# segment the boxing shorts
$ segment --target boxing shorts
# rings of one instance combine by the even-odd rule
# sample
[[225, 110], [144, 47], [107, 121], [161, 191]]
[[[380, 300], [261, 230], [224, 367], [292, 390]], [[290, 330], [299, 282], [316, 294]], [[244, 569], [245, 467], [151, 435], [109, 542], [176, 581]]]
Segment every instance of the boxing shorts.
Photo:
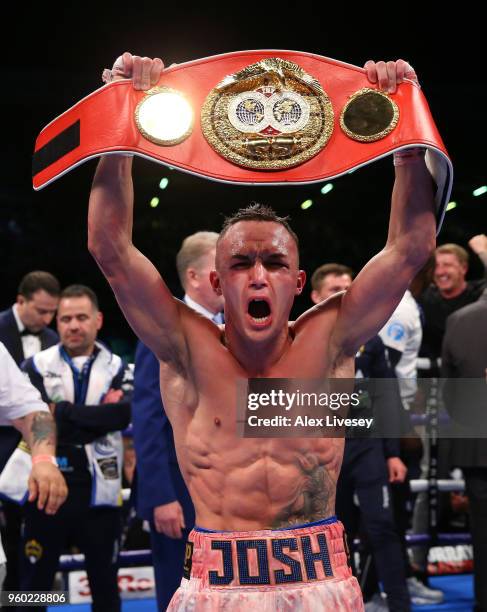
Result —
[[169, 612], [183, 611], [210, 612], [217, 610], [235, 611], [298, 612], [310, 611], [359, 612], [364, 609], [360, 587], [350, 568], [348, 549], [342, 524], [333, 517], [327, 520], [276, 530], [267, 530], [236, 532], [217, 532], [196, 528], [190, 533], [187, 544], [183, 579], [168, 608]]

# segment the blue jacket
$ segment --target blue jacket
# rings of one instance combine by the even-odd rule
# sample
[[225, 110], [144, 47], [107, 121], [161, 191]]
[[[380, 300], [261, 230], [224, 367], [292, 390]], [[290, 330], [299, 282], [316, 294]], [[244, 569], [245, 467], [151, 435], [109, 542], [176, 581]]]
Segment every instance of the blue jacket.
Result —
[[136, 455], [136, 475], [134, 488], [135, 504], [139, 517], [148, 520], [152, 520], [154, 507], [178, 500], [182, 507], [187, 527], [191, 528], [194, 521], [194, 509], [187, 489], [180, 472], [175, 451], [172, 428], [165, 413], [161, 398], [159, 379], [159, 362], [153, 354], [143, 343], [139, 342], [136, 349], [135, 364], [134, 389], [132, 404], [132, 414], [133, 436]]
[[[393, 431], [398, 432], [398, 423], [403, 424], [404, 412], [400, 398], [398, 386], [391, 381], [391, 385], [375, 384], [374, 379], [395, 379], [395, 374], [388, 362], [384, 345], [380, 337], [376, 335], [362, 346], [356, 355], [355, 362], [356, 373], [360, 371], [364, 378], [356, 378], [356, 392], [360, 387], [365, 386], [371, 395], [374, 416], [381, 423], [383, 430], [388, 431], [388, 423]], [[347, 454], [347, 446], [351, 449], [354, 445], [363, 446], [371, 446], [382, 443], [385, 457], [398, 457], [400, 453], [400, 443], [398, 438], [368, 439], [347, 440], [345, 450]], [[368, 379], [372, 379], [372, 385], [368, 384]]]

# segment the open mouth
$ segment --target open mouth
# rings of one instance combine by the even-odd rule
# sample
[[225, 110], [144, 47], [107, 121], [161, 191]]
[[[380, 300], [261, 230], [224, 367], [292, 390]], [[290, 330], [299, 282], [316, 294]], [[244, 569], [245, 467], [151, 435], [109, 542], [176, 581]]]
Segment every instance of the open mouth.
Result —
[[248, 313], [251, 318], [258, 324], [265, 324], [270, 318], [271, 313], [271, 309], [269, 304], [266, 300], [262, 299], [254, 299], [249, 302], [248, 307]]

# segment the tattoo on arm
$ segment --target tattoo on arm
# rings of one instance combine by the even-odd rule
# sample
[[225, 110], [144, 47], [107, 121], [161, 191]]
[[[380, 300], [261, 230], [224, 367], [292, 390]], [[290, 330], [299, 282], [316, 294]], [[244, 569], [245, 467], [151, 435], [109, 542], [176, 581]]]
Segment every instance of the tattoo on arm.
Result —
[[56, 433], [54, 420], [51, 414], [44, 412], [39, 412], [34, 414], [30, 429], [31, 437], [30, 443], [32, 448], [36, 445], [40, 445], [42, 444], [49, 447], [55, 448], [56, 444]]
[[324, 466], [318, 463], [317, 457], [307, 455], [300, 463], [299, 467], [302, 471], [301, 484], [293, 502], [281, 511], [271, 526], [275, 529], [297, 524], [312, 522], [327, 518], [333, 514], [336, 487], [336, 483]]

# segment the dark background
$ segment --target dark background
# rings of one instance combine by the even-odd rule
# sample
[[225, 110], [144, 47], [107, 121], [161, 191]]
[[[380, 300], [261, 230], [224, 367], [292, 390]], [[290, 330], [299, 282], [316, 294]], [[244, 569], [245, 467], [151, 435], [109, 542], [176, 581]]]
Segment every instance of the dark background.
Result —
[[[86, 223], [87, 201], [96, 161], [89, 162], [37, 193], [31, 187], [31, 157], [36, 136], [46, 124], [100, 85], [101, 70], [112, 65], [114, 59], [125, 49], [140, 55], [161, 56], [167, 65], [236, 50], [267, 48], [305, 50], [361, 66], [367, 60], [404, 58], [414, 64], [442, 137], [453, 161], [456, 176], [452, 197], [459, 205], [447, 214], [438, 242], [454, 241], [465, 246], [472, 235], [487, 231], [486, 195], [474, 199], [472, 189], [487, 183], [485, 159], [485, 111], [487, 99], [483, 70], [485, 55], [481, 20], [458, 7], [449, 22], [425, 19], [423, 10], [413, 10], [412, 5], [390, 6], [383, 14], [377, 6], [344, 6], [338, 10], [325, 3], [244, 3], [197, 5], [136, 2], [131, 9], [122, 4], [81, 2], [58, 8], [55, 4], [17, 5], [16, 14], [3, 24], [11, 37], [3, 49], [4, 71], [1, 101], [3, 136], [0, 224], [0, 256], [3, 263], [0, 309], [14, 302], [19, 279], [33, 269], [50, 270], [64, 285], [79, 282], [90, 285], [98, 293], [105, 316], [104, 338], [121, 338], [125, 344], [116, 343], [117, 350], [128, 353], [135, 340], [119, 310], [106, 281], [87, 251]], [[338, 261], [350, 265], [356, 272], [384, 245], [393, 175], [390, 157], [334, 182], [334, 190], [323, 197], [320, 184], [297, 187], [257, 187], [228, 186], [187, 175], [144, 160], [135, 160], [135, 244], [153, 260], [177, 296], [181, 294], [173, 259], [184, 236], [200, 229], [219, 230], [223, 216], [254, 200], [270, 204], [281, 214], [290, 214], [293, 226], [301, 240], [302, 267], [310, 274], [321, 262]], [[294, 317], [310, 305], [309, 288], [295, 305]], [[169, 187], [162, 192], [157, 185], [164, 175], [170, 179]], [[470, 276], [479, 276], [480, 266], [473, 256]], [[315, 205], [303, 212], [299, 204], [310, 197]], [[148, 202], [156, 194], [160, 199], [159, 207], [152, 209]]]

